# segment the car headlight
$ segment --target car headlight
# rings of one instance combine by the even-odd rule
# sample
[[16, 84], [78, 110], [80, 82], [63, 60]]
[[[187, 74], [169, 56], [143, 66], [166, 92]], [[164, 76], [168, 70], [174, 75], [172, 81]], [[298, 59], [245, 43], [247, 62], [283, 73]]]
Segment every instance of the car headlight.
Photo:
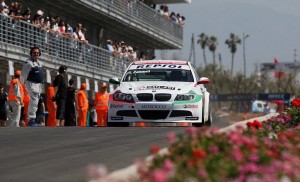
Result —
[[113, 96], [114, 100], [119, 101], [130, 102], [134, 102], [132, 95], [130, 94], [123, 93], [119, 91], [119, 92], [114, 93]]
[[178, 94], [175, 99], [175, 101], [180, 101], [193, 100], [195, 97], [195, 95], [191, 94]]

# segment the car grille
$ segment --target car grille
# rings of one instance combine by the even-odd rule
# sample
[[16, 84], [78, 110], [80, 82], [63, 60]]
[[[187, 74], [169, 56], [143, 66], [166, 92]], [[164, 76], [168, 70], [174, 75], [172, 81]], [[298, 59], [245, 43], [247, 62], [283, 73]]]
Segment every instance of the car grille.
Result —
[[183, 110], [173, 110], [170, 116], [171, 117], [181, 117], [188, 116], [192, 116], [192, 112]]
[[170, 111], [168, 110], [159, 110], [161, 111], [154, 110], [156, 111], [150, 110], [140, 110], [138, 111], [142, 119], [154, 119], [152, 120], [161, 119], [166, 119]]
[[171, 94], [156, 94], [155, 96], [155, 100], [158, 101], [169, 101], [171, 98]]
[[120, 110], [122, 111], [117, 111], [116, 115], [119, 116], [133, 117], [137, 117], [137, 114], [135, 110]]
[[137, 97], [139, 101], [152, 101], [153, 99], [153, 95], [152, 94], [144, 93], [139, 93], [141, 94], [137, 94]]
[[[153, 101], [153, 94], [149, 93], [140, 93], [136, 95], [138, 96], [137, 97], [139, 101]], [[169, 101], [171, 98], [171, 94], [167, 94], [161, 93], [163, 94], [155, 94], [155, 101]]]

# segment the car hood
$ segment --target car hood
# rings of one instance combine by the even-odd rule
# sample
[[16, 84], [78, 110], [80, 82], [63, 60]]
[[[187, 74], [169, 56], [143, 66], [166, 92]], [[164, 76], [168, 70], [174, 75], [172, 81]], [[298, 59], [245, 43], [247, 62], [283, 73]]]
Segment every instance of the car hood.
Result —
[[189, 93], [194, 87], [195, 83], [191, 82], [126, 82], [121, 83], [121, 84], [117, 90], [121, 90], [121, 92], [134, 94], [139, 93], [153, 93], [154, 91], [157, 93], [177, 93], [175, 94], [182, 93]]

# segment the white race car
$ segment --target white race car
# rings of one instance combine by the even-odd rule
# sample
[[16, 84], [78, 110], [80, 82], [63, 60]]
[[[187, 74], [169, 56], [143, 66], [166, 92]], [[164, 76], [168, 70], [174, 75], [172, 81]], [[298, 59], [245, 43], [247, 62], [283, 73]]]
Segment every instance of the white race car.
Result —
[[189, 125], [198, 126], [207, 125], [211, 125], [212, 121], [209, 104], [209, 93], [203, 85], [210, 82], [209, 78], [203, 77], [199, 78], [197, 72], [189, 62], [185, 61], [161, 60], [150, 60], [148, 61], [140, 61], [132, 62], [127, 69], [121, 80], [115, 78], [109, 79], [109, 83], [118, 85], [109, 98], [108, 121], [108, 126], [135, 126], [141, 122], [149, 126], [161, 124], [160, 126], [168, 126], [168, 124], [174, 125], [183, 123]]

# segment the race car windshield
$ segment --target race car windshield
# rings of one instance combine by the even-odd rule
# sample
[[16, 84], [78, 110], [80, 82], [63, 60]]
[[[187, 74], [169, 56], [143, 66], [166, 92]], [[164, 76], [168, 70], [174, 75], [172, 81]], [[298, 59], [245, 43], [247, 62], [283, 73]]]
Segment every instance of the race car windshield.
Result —
[[145, 69], [141, 70], [128, 70], [125, 75], [123, 79], [123, 82], [127, 82], [146, 81], [165, 81], [184, 82], [194, 82], [194, 79], [191, 70], [168, 69], [161, 69], [157, 70], [149, 69]]

